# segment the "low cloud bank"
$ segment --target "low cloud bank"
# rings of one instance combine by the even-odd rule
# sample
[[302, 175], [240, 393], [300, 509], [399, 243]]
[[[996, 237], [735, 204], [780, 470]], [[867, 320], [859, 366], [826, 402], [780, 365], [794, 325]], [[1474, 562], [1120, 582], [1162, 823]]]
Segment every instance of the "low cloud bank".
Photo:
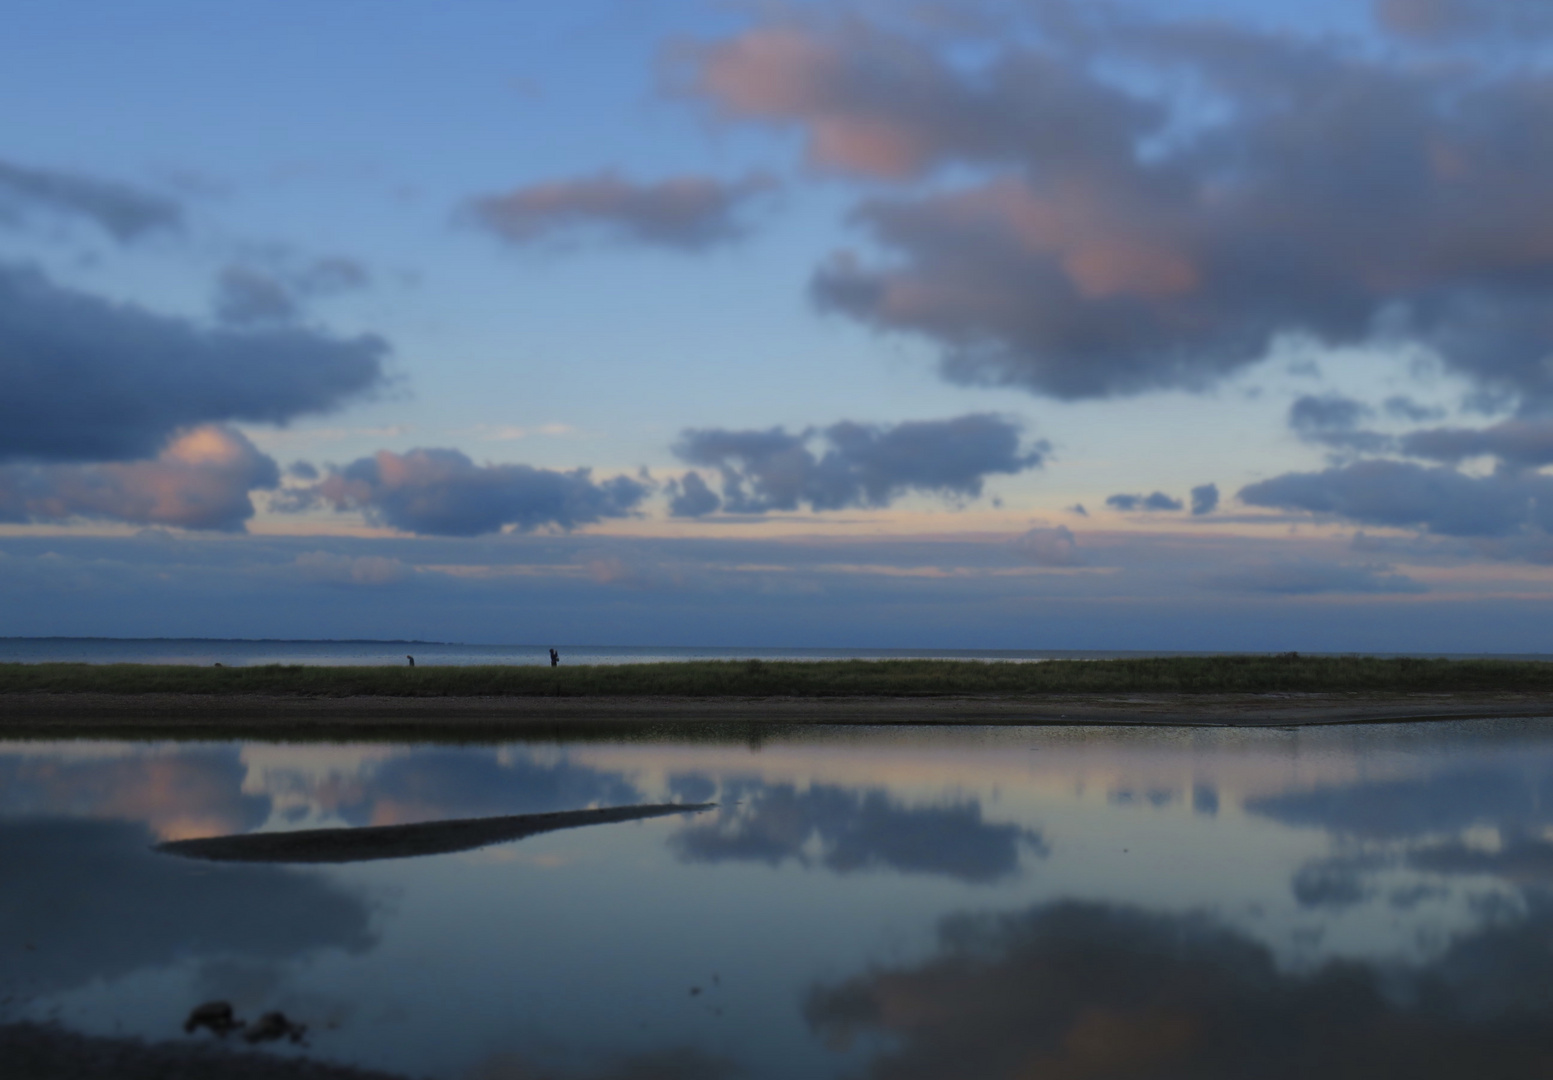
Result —
[[1476, 478], [1451, 469], [1387, 460], [1366, 460], [1316, 473], [1289, 473], [1242, 488], [1237, 497], [1249, 505], [1327, 515], [1363, 524], [1420, 529], [1440, 535], [1463, 537], [1505, 537], [1527, 528], [1547, 531], [1553, 524], [1553, 478], [1536, 475], [1495, 474]]

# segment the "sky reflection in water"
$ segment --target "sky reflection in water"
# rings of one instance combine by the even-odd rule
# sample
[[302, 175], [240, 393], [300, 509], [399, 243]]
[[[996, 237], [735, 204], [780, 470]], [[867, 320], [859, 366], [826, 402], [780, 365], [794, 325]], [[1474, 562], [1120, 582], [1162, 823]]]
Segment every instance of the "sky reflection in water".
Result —
[[[225, 996], [247, 1015], [278, 1007], [314, 1026], [312, 1055], [413, 1074], [455, 1078], [1056, 1076], [1542, 1075], [1553, 1048], [1553, 721], [1511, 721], [1293, 731], [1029, 730], [818, 732], [751, 745], [648, 743], [442, 747], [67, 743], [0, 745], [0, 1019], [57, 1017], [69, 1029], [173, 1038], [192, 1003]], [[393, 824], [670, 801], [718, 801], [711, 813], [588, 827], [457, 854], [323, 867], [201, 864], [152, 853], [154, 842], [265, 830]]]

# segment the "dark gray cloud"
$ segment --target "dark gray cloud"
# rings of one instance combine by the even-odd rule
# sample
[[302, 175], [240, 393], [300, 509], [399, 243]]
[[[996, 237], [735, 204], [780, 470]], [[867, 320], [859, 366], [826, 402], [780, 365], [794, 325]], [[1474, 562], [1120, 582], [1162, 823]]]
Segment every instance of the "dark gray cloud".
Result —
[[698, 176], [681, 176], [655, 182], [634, 182], [611, 171], [599, 175], [520, 187], [504, 194], [478, 197], [467, 203], [467, 213], [477, 223], [508, 243], [523, 244], [562, 235], [598, 233], [610, 238], [684, 249], [699, 249], [740, 238], [748, 229], [739, 214], [751, 200], [775, 187], [773, 179], [755, 174], [733, 182]]
[[248, 332], [205, 330], [187, 322], [58, 286], [33, 270], [0, 264], [0, 460], [110, 461], [153, 457], [180, 431], [195, 425], [233, 421], [284, 423], [299, 416], [330, 411], [381, 384], [386, 344], [373, 336], [344, 339], [301, 328]]
[[235, 429], [214, 424], [177, 435], [154, 460], [81, 464], [0, 464], [0, 522], [64, 522], [76, 519], [92, 519], [146, 525], [162, 525], [201, 530], [241, 531], [256, 511], [249, 495], [255, 489], [273, 489], [279, 485], [280, 471], [274, 460], [258, 451], [248, 439]]
[[1148, 495], [1136, 494], [1117, 494], [1109, 496], [1106, 500], [1106, 504], [1122, 512], [1177, 512], [1184, 508], [1182, 501], [1157, 491]]
[[1377, 50], [1338, 36], [1302, 37], [1214, 22], [1127, 15], [1125, 6], [1032, 5], [1024, 10], [1067, 11], [1066, 25], [1049, 19], [1037, 34], [1008, 26], [973, 40], [954, 27], [908, 29], [858, 15], [829, 22], [786, 17], [680, 51], [678, 91], [695, 97], [726, 121], [795, 130], [817, 167], [869, 178], [905, 181], [936, 174], [946, 182], [928, 191], [866, 197], [851, 215], [877, 257], [838, 252], [812, 278], [816, 304], [883, 331], [917, 334], [940, 345], [945, 376], [961, 383], [1013, 386], [1061, 398], [1099, 397], [1165, 387], [1198, 388], [1263, 357], [1278, 336], [1296, 332], [1331, 346], [1400, 341], [1430, 347], [1480, 386], [1553, 402], [1553, 331], [1545, 315], [1553, 258], [1544, 194], [1553, 183], [1553, 140], [1526, 135], [1553, 130], [1553, 88], [1535, 58], [1520, 52], [1493, 65], [1423, 63], [1407, 48]]
[[686, 826], [672, 841], [681, 858], [694, 862], [759, 861], [774, 865], [790, 860], [808, 865], [811, 851], [818, 844], [817, 863], [840, 874], [882, 867], [902, 872], [940, 874], [974, 882], [990, 882], [1017, 873], [1021, 848], [1045, 855], [1040, 835], [1013, 824], [994, 824], [983, 821], [979, 801], [967, 801], [944, 806], [905, 806], [882, 790], [858, 790], [829, 785], [812, 785], [802, 792], [789, 784], [724, 784], [723, 806], [711, 824]]
[[1409, 456], [1456, 465], [1467, 459], [1482, 456], [1493, 456], [1509, 467], [1528, 469], [1553, 464], [1553, 421], [1542, 419], [1519, 420], [1511, 419], [1484, 429], [1438, 428], [1411, 432], [1400, 439], [1400, 451]]
[[1446, 409], [1422, 404], [1405, 395], [1395, 395], [1385, 399], [1384, 406], [1386, 413], [1394, 418], [1415, 423], [1421, 423], [1440, 419], [1446, 415]]
[[1366, 460], [1316, 473], [1290, 473], [1244, 487], [1236, 497], [1250, 505], [1328, 515], [1364, 524], [1421, 529], [1447, 536], [1493, 537], [1510, 535], [1530, 526], [1545, 530], [1553, 521], [1553, 477], [1498, 475], [1472, 477], [1453, 470], [1385, 460]]
[[233, 264], [223, 268], [216, 282], [213, 304], [214, 315], [223, 322], [238, 326], [291, 323], [299, 318], [310, 300], [363, 288], [370, 283], [371, 275], [359, 262], [343, 257], [326, 257], [302, 264], [265, 268], [244, 264]]
[[1360, 423], [1374, 416], [1374, 410], [1364, 403], [1335, 394], [1305, 395], [1293, 402], [1288, 413], [1289, 426], [1304, 441], [1326, 445], [1335, 449], [1371, 453], [1389, 449], [1395, 441], [1390, 435], [1358, 428]]
[[332, 886], [325, 878], [269, 866], [234, 866], [195, 876], [176, 860], [148, 850], [155, 837], [142, 826], [125, 822], [31, 818], [0, 823], [0, 858], [8, 870], [0, 879], [0, 917], [15, 943], [0, 974], [0, 995], [47, 993], [120, 977], [137, 970], [167, 966], [194, 956], [233, 956], [277, 960], [331, 947], [360, 952], [374, 945], [366, 900]]
[[1351, 431], [1363, 421], [1373, 415], [1373, 409], [1361, 402], [1335, 394], [1329, 394], [1321, 396], [1304, 395], [1291, 405], [1288, 418], [1290, 427], [1301, 433], [1321, 433], [1335, 431]]
[[1553, 978], [1552, 916], [1546, 902], [1532, 902], [1527, 913], [1458, 937], [1429, 964], [1405, 968], [1345, 959], [1290, 971], [1262, 943], [1202, 916], [1165, 914], [1106, 904], [1063, 902], [1011, 915], [968, 914], [943, 921], [937, 954], [912, 965], [876, 966], [839, 984], [816, 986], [807, 997], [803, 1014], [816, 1034], [838, 1051], [854, 1047], [870, 1055], [858, 1075], [875, 1080], [933, 1080], [942, 1076], [1087, 1078], [1188, 1077], [1216, 1080], [1252, 1076], [1283, 1080], [1320, 1075], [1444, 1078], [1478, 1074], [1489, 1061], [1495, 1077], [1535, 1077], [1553, 1049], [1546, 979]]
[[722, 507], [722, 500], [707, 484], [699, 474], [687, 471], [680, 479], [670, 481], [667, 489], [670, 496], [670, 514], [676, 517], [699, 517], [716, 511]]
[[1191, 506], [1191, 512], [1193, 516], [1204, 516], [1210, 514], [1218, 507], [1220, 500], [1220, 494], [1216, 484], [1210, 483], [1194, 487], [1190, 490]]
[[1204, 586], [1214, 590], [1282, 595], [1307, 595], [1327, 593], [1372, 594], [1427, 592], [1425, 586], [1387, 566], [1334, 564], [1308, 560], [1263, 563], [1205, 576], [1201, 581]]
[[624, 475], [596, 482], [588, 469], [558, 471], [517, 464], [477, 465], [466, 455], [454, 449], [418, 448], [401, 455], [384, 450], [337, 469], [311, 487], [293, 490], [279, 510], [301, 510], [323, 502], [338, 511], [360, 510], [369, 521], [416, 534], [447, 536], [475, 536], [513, 526], [520, 532], [551, 526], [566, 530], [630, 514], [650, 490], [646, 484]]
[[[908, 491], [975, 498], [980, 495], [988, 474], [1014, 474], [1041, 465], [1050, 447], [1043, 441], [1021, 450], [1022, 424], [992, 414], [971, 414], [944, 421], [909, 421], [889, 427], [844, 421], [819, 431], [789, 433], [780, 427], [764, 431], [686, 430], [673, 450], [686, 463], [720, 470], [723, 508], [735, 513], [763, 513], [775, 510], [795, 510], [803, 503], [818, 511], [867, 506], [886, 506]], [[709, 505], [706, 499], [687, 500], [681, 491], [680, 510]], [[829, 445], [819, 456], [808, 446], [818, 437]]]
[[1042, 566], [1071, 566], [1080, 564], [1082, 560], [1074, 534], [1065, 526], [1033, 528], [1016, 538], [1011, 545], [1019, 559]]
[[0, 161], [0, 209], [9, 204], [26, 209], [39, 209], [89, 219], [120, 242], [131, 241], [157, 229], [176, 231], [182, 226], [182, 208], [170, 199], [123, 184], [77, 174], [28, 167]]
[[217, 318], [226, 323], [242, 325], [291, 322], [300, 312], [300, 305], [290, 289], [276, 277], [250, 267], [235, 265], [224, 268], [217, 280], [213, 309]]

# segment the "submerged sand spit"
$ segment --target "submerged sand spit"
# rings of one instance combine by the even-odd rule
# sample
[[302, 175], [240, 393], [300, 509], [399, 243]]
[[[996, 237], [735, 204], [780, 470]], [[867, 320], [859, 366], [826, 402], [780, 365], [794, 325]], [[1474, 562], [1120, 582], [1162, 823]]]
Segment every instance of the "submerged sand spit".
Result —
[[242, 834], [166, 842], [154, 847], [158, 852], [203, 860], [276, 863], [337, 863], [411, 857], [462, 851], [558, 830], [698, 812], [715, 807], [715, 803], [641, 805], [507, 816], [447, 820], [409, 824]]

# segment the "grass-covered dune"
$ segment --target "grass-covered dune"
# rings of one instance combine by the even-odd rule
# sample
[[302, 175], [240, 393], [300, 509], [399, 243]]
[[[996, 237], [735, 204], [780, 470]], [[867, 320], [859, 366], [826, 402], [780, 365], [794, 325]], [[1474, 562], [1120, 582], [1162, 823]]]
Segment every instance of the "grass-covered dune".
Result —
[[1176, 657], [1027, 663], [932, 660], [765, 661], [706, 661], [624, 665], [572, 666], [323, 667], [299, 666], [210, 667], [122, 664], [0, 664], [0, 694], [180, 694], [250, 696], [453, 698], [458, 697], [539, 697], [820, 698], [1080, 695], [1087, 694], [1446, 693], [1553, 692], [1553, 663], [1540, 661], [1416, 659], [1284, 654]]

